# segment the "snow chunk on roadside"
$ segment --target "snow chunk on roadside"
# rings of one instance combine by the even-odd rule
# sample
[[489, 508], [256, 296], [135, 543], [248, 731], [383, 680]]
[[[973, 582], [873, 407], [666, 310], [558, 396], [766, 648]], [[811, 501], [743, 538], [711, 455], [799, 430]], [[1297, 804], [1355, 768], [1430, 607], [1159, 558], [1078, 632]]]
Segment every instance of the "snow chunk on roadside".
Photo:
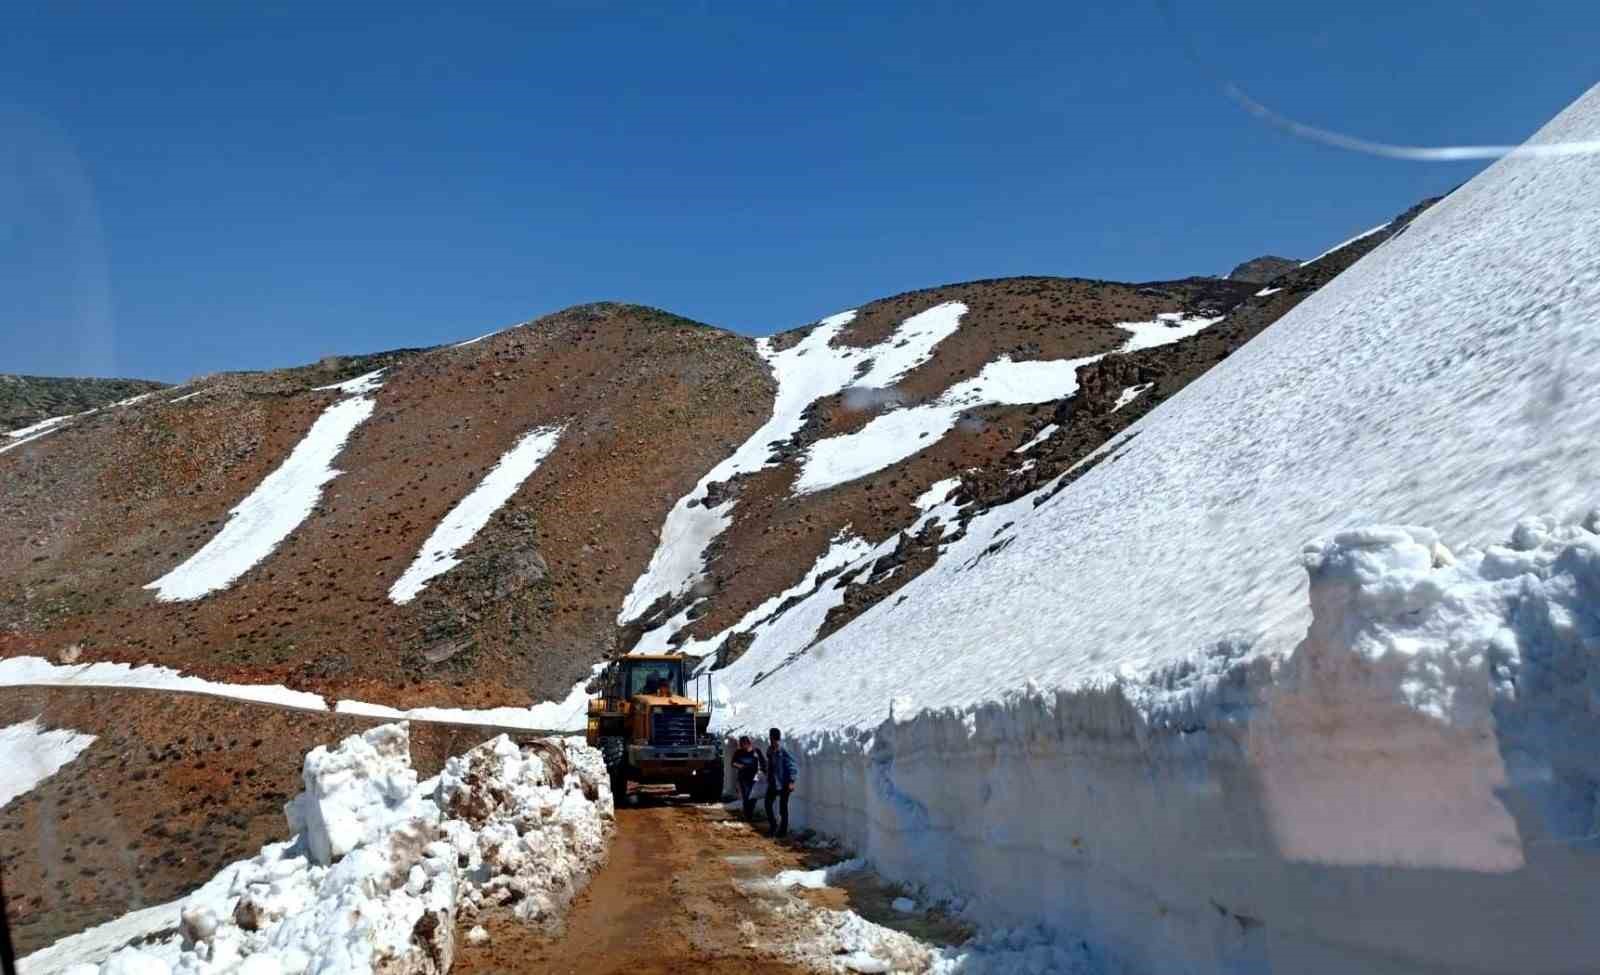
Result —
[[471, 541], [498, 509], [509, 500], [555, 448], [563, 427], [539, 427], [527, 433], [505, 454], [475, 488], [452, 509], [429, 536], [415, 559], [390, 589], [389, 598], [396, 604], [408, 604], [424, 589], [429, 581], [459, 564], [457, 553]]
[[375, 727], [358, 736], [352, 736], [333, 749], [320, 745], [307, 755], [303, 767], [304, 791], [284, 806], [291, 831], [301, 836], [313, 862], [327, 866], [359, 846], [366, 845], [393, 828], [397, 821], [415, 816], [417, 776], [411, 766], [408, 725], [394, 724]]
[[93, 736], [66, 729], [45, 730], [39, 720], [35, 719], [0, 728], [0, 808], [45, 780], [71, 761], [97, 739]]
[[785, 870], [776, 875], [775, 883], [781, 887], [798, 886], [810, 889], [822, 889], [829, 886], [840, 877], [859, 872], [865, 867], [865, 861], [860, 858], [852, 858], [826, 867], [810, 870]]

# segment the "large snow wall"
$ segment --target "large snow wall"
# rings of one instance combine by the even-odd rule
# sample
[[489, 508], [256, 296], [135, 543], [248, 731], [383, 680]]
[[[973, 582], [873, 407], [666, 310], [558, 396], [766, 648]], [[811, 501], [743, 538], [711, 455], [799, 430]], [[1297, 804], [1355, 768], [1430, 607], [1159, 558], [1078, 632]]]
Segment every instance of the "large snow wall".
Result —
[[[1160, 972], [1587, 972], [1600, 956], [1600, 748], [1600, 581], [1593, 511], [1600, 472], [1600, 156], [1544, 154], [1500, 160], [1135, 426], [1124, 446], [1058, 494], [1017, 503], [976, 558], [944, 559], [817, 646], [728, 690], [736, 724], [791, 728], [803, 769], [794, 809], [800, 822], [843, 837], [888, 873], [965, 901], [974, 917], [999, 924], [1040, 923], [1095, 946], [1109, 964]], [[1600, 139], [1600, 94], [1592, 90], [1533, 138], [1544, 145]]]

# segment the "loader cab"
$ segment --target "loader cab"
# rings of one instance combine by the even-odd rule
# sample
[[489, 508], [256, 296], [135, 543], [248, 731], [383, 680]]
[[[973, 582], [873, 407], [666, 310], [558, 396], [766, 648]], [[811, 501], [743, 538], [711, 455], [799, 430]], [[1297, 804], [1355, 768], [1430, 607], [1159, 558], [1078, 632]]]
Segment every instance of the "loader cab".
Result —
[[641, 695], [664, 696], [685, 696], [684, 662], [682, 658], [655, 659], [642, 658], [622, 662], [620, 666], [625, 698], [633, 698]]

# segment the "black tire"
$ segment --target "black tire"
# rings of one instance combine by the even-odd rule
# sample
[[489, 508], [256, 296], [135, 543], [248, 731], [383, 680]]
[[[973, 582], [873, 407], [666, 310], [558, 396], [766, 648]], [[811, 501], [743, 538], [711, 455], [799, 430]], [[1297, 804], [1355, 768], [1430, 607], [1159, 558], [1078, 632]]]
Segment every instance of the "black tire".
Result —
[[611, 789], [614, 805], [620, 805], [626, 802], [628, 782], [625, 766], [618, 764], [608, 768]]
[[691, 793], [694, 799], [700, 802], [718, 802], [722, 799], [724, 785], [722, 769], [719, 767], [695, 780]]

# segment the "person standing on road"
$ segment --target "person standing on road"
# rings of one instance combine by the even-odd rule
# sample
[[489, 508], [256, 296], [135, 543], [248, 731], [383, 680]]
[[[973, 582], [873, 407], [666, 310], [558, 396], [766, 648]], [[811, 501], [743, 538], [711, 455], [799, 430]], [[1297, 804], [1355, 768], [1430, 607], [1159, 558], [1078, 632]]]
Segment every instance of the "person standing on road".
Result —
[[[769, 836], [782, 837], [787, 836], [789, 821], [789, 799], [795, 787], [797, 768], [795, 761], [781, 743], [781, 730], [774, 727], [769, 732], [770, 743], [766, 754], [767, 788], [765, 799], [765, 809], [769, 826]], [[781, 818], [774, 818], [774, 805], [776, 804]]]
[[730, 758], [736, 774], [739, 791], [743, 806], [743, 819], [748, 822], [753, 820], [756, 801], [754, 790], [755, 781], [758, 774], [765, 771], [766, 764], [761, 752], [754, 748], [752, 739], [747, 734], [739, 738], [737, 748]]

